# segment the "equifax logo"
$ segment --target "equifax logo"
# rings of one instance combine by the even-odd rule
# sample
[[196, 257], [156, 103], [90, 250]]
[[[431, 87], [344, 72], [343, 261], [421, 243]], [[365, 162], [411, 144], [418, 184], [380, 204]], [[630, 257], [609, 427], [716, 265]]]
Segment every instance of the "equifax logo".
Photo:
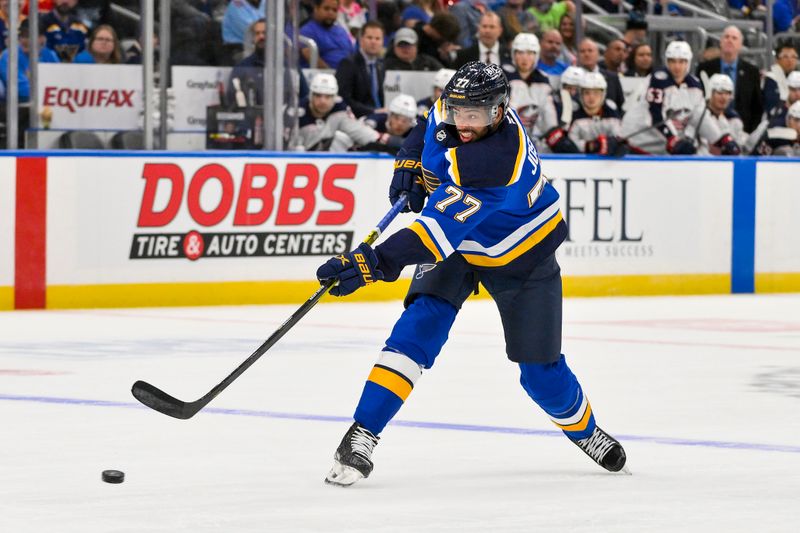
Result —
[[121, 108], [125, 107], [134, 108], [133, 97], [135, 90], [119, 89], [83, 89], [48, 86], [44, 90], [43, 105], [65, 107], [72, 113], [76, 112], [78, 108], [89, 107], [101, 107], [105, 108], [112, 107]]

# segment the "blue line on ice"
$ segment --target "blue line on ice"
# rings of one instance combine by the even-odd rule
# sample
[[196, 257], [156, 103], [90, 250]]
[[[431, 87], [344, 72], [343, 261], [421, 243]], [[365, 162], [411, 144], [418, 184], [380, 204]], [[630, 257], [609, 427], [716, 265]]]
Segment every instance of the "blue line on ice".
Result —
[[[619, 439], [625, 441], [635, 441], [677, 446], [690, 446], [708, 448], [793, 453], [800, 453], [800, 446], [726, 441], [700, 440], [680, 438], [614, 434]], [[496, 426], [396, 420], [390, 423], [396, 426], [440, 430], [482, 432], [480, 433], [498, 433], [541, 436], [548, 437], [563, 437], [562, 431]], [[352, 418], [348, 417], [240, 409], [206, 407], [202, 412], [212, 414], [282, 419], [307, 420], [329, 422], [351, 422]], [[0, 401], [7, 401], [36, 403], [143, 409], [148, 409], [139, 403], [84, 399], [0, 394]]]

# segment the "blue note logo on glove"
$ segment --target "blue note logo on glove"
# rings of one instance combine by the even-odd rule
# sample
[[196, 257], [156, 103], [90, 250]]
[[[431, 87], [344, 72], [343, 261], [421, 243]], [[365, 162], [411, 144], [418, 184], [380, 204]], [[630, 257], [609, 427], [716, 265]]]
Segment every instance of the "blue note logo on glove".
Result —
[[316, 275], [320, 283], [324, 284], [334, 280], [337, 284], [331, 289], [330, 293], [335, 296], [344, 296], [352, 293], [364, 286], [385, 278], [383, 272], [377, 268], [378, 262], [377, 256], [369, 244], [363, 243], [351, 252], [333, 257], [318, 268]]

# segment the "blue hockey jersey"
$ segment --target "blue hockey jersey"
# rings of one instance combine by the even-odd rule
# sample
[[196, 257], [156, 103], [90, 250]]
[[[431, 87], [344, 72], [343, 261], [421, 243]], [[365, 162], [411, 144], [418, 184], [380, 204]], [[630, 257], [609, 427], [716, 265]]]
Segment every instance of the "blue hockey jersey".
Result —
[[460, 253], [466, 261], [478, 269], [502, 269], [512, 271], [526, 271], [553, 252], [567, 235], [566, 226], [558, 205], [559, 195], [541, 172], [539, 156], [520, 119], [513, 110], [509, 110], [496, 130], [478, 141], [462, 144], [454, 127], [443, 122], [442, 103], [440, 99], [431, 109], [425, 121], [418, 124], [404, 144], [396, 163], [406, 165], [415, 161], [420, 162], [426, 189], [431, 194], [420, 216], [407, 228], [393, 235], [375, 250], [387, 280], [395, 279], [404, 265], [441, 261], [453, 253]]

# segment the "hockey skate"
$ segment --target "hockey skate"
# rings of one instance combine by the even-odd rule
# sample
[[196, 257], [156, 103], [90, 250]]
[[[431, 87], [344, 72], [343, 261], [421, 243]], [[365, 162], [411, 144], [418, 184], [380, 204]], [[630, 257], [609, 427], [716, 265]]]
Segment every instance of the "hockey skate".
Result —
[[570, 439], [590, 457], [598, 464], [610, 472], [617, 472], [621, 470], [629, 474], [629, 470], [625, 469], [626, 459], [626, 455], [624, 450], [620, 443], [600, 428], [597, 425], [590, 436], [580, 440]]
[[355, 421], [343, 438], [334, 456], [335, 463], [327, 475], [325, 481], [326, 483], [341, 486], [349, 486], [363, 478], [367, 478], [373, 469], [371, 458], [373, 450], [379, 439], [368, 430]]

